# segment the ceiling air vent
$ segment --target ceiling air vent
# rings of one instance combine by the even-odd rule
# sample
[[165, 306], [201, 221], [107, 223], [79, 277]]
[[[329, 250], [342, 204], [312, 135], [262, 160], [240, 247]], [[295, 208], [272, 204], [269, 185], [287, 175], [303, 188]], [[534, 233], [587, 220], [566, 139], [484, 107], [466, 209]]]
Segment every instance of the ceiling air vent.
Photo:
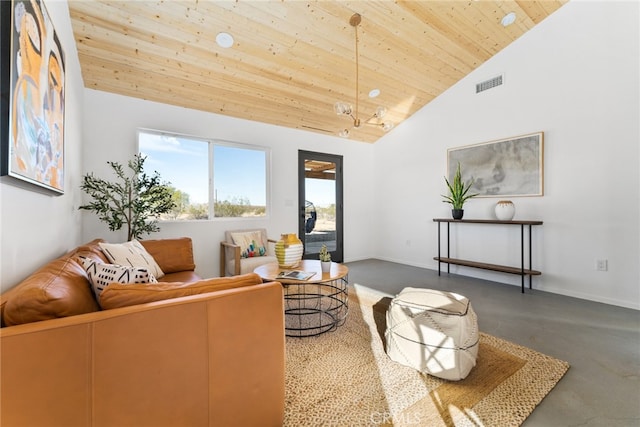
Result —
[[503, 75], [499, 75], [499, 76], [492, 78], [482, 82], [476, 84], [476, 93], [479, 93], [495, 87], [499, 86], [503, 84]]

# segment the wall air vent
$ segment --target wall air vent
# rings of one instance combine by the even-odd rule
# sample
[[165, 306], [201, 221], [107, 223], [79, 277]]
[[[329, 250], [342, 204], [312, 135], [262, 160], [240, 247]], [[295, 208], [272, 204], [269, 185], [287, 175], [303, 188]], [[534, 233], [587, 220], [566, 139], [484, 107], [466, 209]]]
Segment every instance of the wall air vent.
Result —
[[503, 75], [499, 75], [499, 76], [492, 78], [482, 82], [476, 84], [476, 93], [479, 93], [495, 87], [499, 86], [503, 84]]

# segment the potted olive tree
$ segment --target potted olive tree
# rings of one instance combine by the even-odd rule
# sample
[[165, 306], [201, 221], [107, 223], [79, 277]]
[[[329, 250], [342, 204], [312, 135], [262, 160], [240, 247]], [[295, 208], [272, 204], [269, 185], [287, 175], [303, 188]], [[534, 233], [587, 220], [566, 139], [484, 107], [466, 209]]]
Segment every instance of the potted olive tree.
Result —
[[442, 195], [444, 198], [443, 202], [448, 203], [452, 205], [452, 215], [454, 219], [462, 219], [463, 215], [463, 206], [466, 200], [467, 200], [478, 195], [477, 193], [469, 193], [470, 190], [473, 184], [473, 179], [466, 183], [462, 182], [460, 162], [458, 163], [456, 172], [453, 179], [453, 183], [450, 183], [445, 176], [445, 181], [449, 191], [449, 195]]
[[129, 172], [125, 172], [123, 165], [116, 162], [107, 161], [118, 179], [114, 183], [97, 177], [92, 173], [84, 175], [81, 189], [89, 195], [93, 201], [78, 208], [95, 212], [101, 221], [107, 223], [111, 231], [120, 230], [125, 224], [127, 228], [127, 240], [138, 239], [145, 234], [158, 231], [157, 219], [161, 214], [169, 212], [176, 205], [172, 196], [173, 192], [168, 182], [162, 183], [158, 172], [148, 176], [144, 171], [144, 162], [146, 158], [137, 153], [128, 163]]

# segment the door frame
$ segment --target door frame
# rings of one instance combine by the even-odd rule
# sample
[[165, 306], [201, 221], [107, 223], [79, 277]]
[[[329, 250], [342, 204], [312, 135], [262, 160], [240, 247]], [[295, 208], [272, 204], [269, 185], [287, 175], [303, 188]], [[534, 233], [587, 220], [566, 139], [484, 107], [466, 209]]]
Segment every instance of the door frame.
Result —
[[[304, 241], [305, 231], [305, 203], [306, 199], [305, 184], [306, 175], [305, 172], [305, 160], [315, 160], [335, 163], [336, 167], [335, 194], [336, 200], [336, 247], [335, 251], [330, 251], [332, 261], [337, 262], [343, 262], [344, 258], [343, 223], [343, 156], [335, 154], [298, 150], [298, 189], [299, 235], [300, 239]], [[306, 250], [303, 258], [317, 258], [317, 254], [306, 254]]]

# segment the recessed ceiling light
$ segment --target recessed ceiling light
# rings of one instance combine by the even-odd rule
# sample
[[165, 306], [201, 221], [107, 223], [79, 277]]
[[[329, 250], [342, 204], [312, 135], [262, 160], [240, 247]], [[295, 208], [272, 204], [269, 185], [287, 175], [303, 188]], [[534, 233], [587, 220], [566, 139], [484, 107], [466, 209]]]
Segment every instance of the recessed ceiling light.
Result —
[[373, 89], [370, 91], [368, 96], [371, 98], [374, 98], [380, 95], [380, 90], [376, 88], [377, 89]]
[[514, 23], [516, 19], [516, 15], [515, 12], [510, 12], [502, 18], [501, 23], [504, 27], [506, 27]]
[[229, 48], [234, 45], [234, 40], [233, 36], [229, 34], [224, 32], [221, 32], [217, 34], [216, 39], [216, 43], [221, 47], [225, 48]]

